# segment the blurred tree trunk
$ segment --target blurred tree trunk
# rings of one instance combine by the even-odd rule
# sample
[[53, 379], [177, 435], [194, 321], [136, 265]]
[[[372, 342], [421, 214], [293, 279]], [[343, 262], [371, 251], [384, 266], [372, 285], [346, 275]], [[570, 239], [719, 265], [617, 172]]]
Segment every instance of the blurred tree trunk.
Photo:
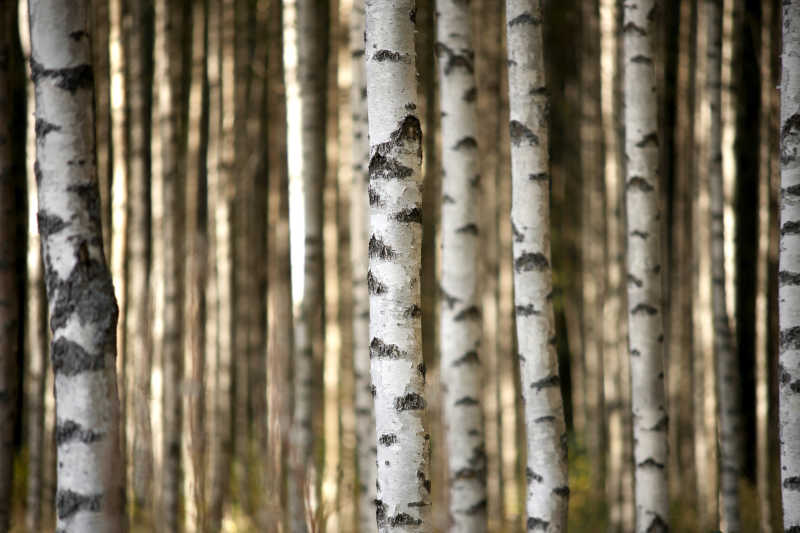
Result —
[[[56, 388], [58, 426], [56, 432], [59, 464], [56, 506], [59, 532], [115, 532], [122, 530], [123, 510], [118, 431], [119, 415], [115, 372], [117, 308], [111, 278], [103, 253], [98, 189], [93, 161], [94, 143], [93, 89], [87, 2], [76, 2], [69, 6], [33, 1], [29, 3], [32, 51], [31, 68], [36, 91], [38, 218], [43, 252], [53, 340], [51, 349]], [[72, 166], [73, 172], [63, 173], [63, 166]], [[80, 471], [91, 472], [91, 476], [80, 475]], [[72, 326], [80, 322], [80, 332]]]
[[422, 351], [420, 292], [422, 221], [422, 134], [417, 113], [416, 55], [414, 50], [415, 4], [413, 0], [403, 0], [398, 2], [371, 2], [366, 5], [366, 72], [368, 99], [370, 154], [369, 169], [370, 225], [368, 287], [370, 294], [370, 349], [372, 388], [375, 403], [378, 468], [376, 512], [379, 531], [427, 531], [431, 520], [429, 468], [430, 438], [424, 424], [427, 403], [424, 394], [425, 368]]
[[642, 0], [624, 5], [624, 24], [623, 28], [625, 59], [624, 69], [626, 186], [627, 239], [629, 344], [632, 384], [632, 398], [636, 496], [636, 532], [668, 531], [667, 442], [667, 417], [664, 392], [661, 260], [659, 243], [661, 236], [659, 205], [657, 100], [655, 88], [654, 51], [655, 26], [650, 15], [656, 7], [652, 0]]
[[107, 263], [110, 259], [111, 247], [111, 165], [112, 143], [111, 130], [109, 39], [110, 29], [109, 6], [110, 2], [106, 0], [91, 0], [92, 12], [92, 49], [94, 73], [95, 103], [96, 159], [103, 236], [103, 247], [106, 255]]
[[527, 495], [526, 500], [527, 530], [566, 531], [567, 502], [568, 498], [566, 436], [559, 373], [555, 348], [555, 328], [552, 301], [552, 285], [549, 199], [550, 173], [548, 149], [549, 134], [547, 121], [548, 91], [545, 74], [541, 27], [543, 21], [540, 1], [507, 0], [507, 11], [512, 189], [511, 224], [513, 236], [514, 294], [521, 383], [527, 441]]

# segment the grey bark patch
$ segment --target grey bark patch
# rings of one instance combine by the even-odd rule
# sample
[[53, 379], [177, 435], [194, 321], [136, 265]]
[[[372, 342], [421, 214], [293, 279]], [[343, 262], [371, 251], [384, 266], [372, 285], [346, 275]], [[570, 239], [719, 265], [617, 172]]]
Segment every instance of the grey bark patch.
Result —
[[552, 489], [552, 493], [556, 495], [556, 496], [563, 497], [565, 498], [569, 496], [570, 492], [570, 490], [568, 486], [559, 486]]
[[101, 511], [103, 498], [101, 494], [81, 494], [67, 489], [65, 490], [59, 490], [56, 496], [56, 507], [58, 518], [63, 520], [81, 511], [97, 512]]
[[473, 102], [476, 100], [477, 96], [477, 87], [473, 87], [464, 92], [462, 99], [466, 102]]
[[416, 393], [408, 393], [403, 396], [396, 397], [394, 401], [394, 407], [396, 411], [419, 410], [426, 408], [426, 401], [422, 396]]
[[658, 312], [657, 308], [649, 304], [645, 303], [639, 303], [630, 310], [632, 315], [644, 314], [652, 316], [657, 314]]
[[480, 362], [478, 354], [475, 350], [470, 350], [460, 357], [454, 361], [453, 361], [452, 365], [455, 366], [468, 365], [479, 364]]
[[649, 457], [642, 461], [636, 464], [637, 468], [655, 468], [661, 470], [665, 468], [664, 464], [657, 462], [653, 457]]
[[463, 68], [469, 73], [473, 73], [473, 67], [474, 53], [470, 50], [462, 50], [461, 53], [457, 53], [442, 42], [436, 42], [435, 47], [435, 53], [437, 58], [446, 59], [444, 70], [444, 75], [449, 75], [455, 68]]
[[397, 443], [398, 439], [396, 434], [384, 434], [379, 437], [378, 442], [380, 445], [388, 447]]
[[667, 523], [659, 514], [649, 511], [653, 516], [653, 518], [645, 531], [648, 533], [669, 533], [669, 527]]
[[463, 321], [476, 320], [480, 320], [482, 316], [481, 310], [476, 306], [471, 306], [464, 309], [455, 315], [453, 320], [457, 322]]
[[422, 520], [415, 518], [410, 515], [402, 512], [390, 517], [389, 517], [387, 521], [390, 527], [407, 526], [418, 526], [422, 524]]
[[58, 69], [47, 69], [31, 57], [30, 61], [32, 81], [36, 84], [44, 78], [51, 78], [56, 80], [55, 86], [72, 93], [79, 89], [84, 89], [94, 87], [93, 70], [91, 65], [85, 64]]
[[547, 531], [549, 528], [549, 521], [540, 518], [534, 517], [528, 517], [526, 525], [526, 529], [529, 531]]
[[623, 26], [623, 33], [635, 33], [644, 37], [647, 33], [645, 29], [637, 25], [634, 22], [630, 21]]
[[523, 141], [530, 145], [539, 145], [539, 138], [534, 134], [532, 130], [517, 120], [512, 120], [509, 125], [511, 142], [515, 146], [519, 146]]
[[417, 207], [403, 209], [392, 216], [396, 221], [404, 223], [422, 223], [422, 213], [421, 209]]
[[35, 134], [37, 139], [43, 139], [48, 134], [54, 131], [60, 131], [61, 127], [55, 124], [49, 122], [41, 118], [36, 118], [35, 123]]
[[385, 260], [392, 260], [396, 255], [393, 249], [388, 245], [383, 242], [383, 240], [377, 237], [373, 233], [368, 244], [368, 253], [370, 257], [376, 257]]
[[385, 343], [382, 339], [376, 337], [372, 339], [370, 346], [370, 357], [394, 359], [399, 359], [406, 356], [405, 352], [399, 349], [397, 345], [389, 343]]
[[642, 137], [642, 139], [635, 143], [635, 147], [642, 148], [649, 146], [659, 147], [659, 143], [658, 136], [657, 132], [650, 132]]
[[456, 401], [454, 405], [461, 406], [475, 406], [479, 405], [479, 401], [473, 397], [469, 396], [465, 396], [460, 398]]
[[456, 229], [456, 233], [462, 234], [466, 234], [476, 236], [480, 233], [477, 225], [473, 223], [469, 223]]
[[541, 24], [541, 19], [533, 16], [531, 13], [526, 11], [514, 18], [508, 22], [508, 26], [511, 27], [530, 24], [535, 26]]
[[554, 374], [538, 380], [531, 382], [530, 388], [535, 389], [538, 393], [543, 389], [551, 387], [560, 387], [560, 378], [558, 375]]
[[536, 310], [533, 304], [527, 304], [525, 305], [517, 305], [515, 308], [515, 312], [517, 316], [527, 317], [541, 314], [538, 310]]
[[67, 420], [57, 424], [55, 431], [55, 440], [57, 445], [72, 441], [77, 441], [87, 444], [98, 441], [104, 438], [103, 434], [84, 427], [72, 420]]
[[786, 164], [796, 160], [798, 153], [798, 147], [800, 147], [800, 114], [795, 113], [788, 117], [783, 123], [780, 134], [780, 140], [781, 148], [780, 159], [782, 164]]
[[796, 476], [786, 478], [783, 482], [783, 487], [788, 490], [795, 491], [800, 491], [800, 477]]
[[550, 267], [549, 262], [544, 254], [536, 252], [527, 252], [520, 255], [514, 262], [514, 267], [517, 272], [542, 271]]
[[654, 188], [646, 179], [641, 176], [633, 176], [626, 182], [626, 190], [635, 189], [644, 192], [652, 192]]
[[795, 327], [786, 328], [780, 331], [779, 338], [779, 342], [781, 350], [796, 349], [800, 349], [800, 326], [793, 326]]
[[453, 150], [458, 151], [464, 149], [468, 150], [471, 149], [477, 149], [478, 145], [477, 141], [474, 137], [470, 136], [465, 136], [457, 141], [452, 148]]
[[66, 376], [74, 376], [83, 372], [101, 370], [105, 368], [105, 361], [103, 352], [91, 354], [78, 344], [65, 338], [61, 337], [52, 343], [51, 357], [54, 373]]
[[528, 483], [535, 482], [540, 483], [543, 481], [543, 477], [528, 467], [527, 469], [526, 467], [526, 479]]
[[800, 234], [800, 221], [788, 221], [784, 224], [783, 224], [780, 230], [781, 235]]
[[640, 54], [631, 58], [631, 62], [633, 63], [640, 64], [648, 64], [652, 66], [653, 62], [652, 58]]
[[404, 56], [398, 52], [385, 49], [381, 49], [374, 53], [372, 57], [373, 60], [379, 62], [389, 61], [390, 62], [400, 62]]
[[50, 236], [64, 229], [68, 224], [63, 219], [56, 215], [51, 214], [46, 211], [40, 210], [37, 214], [37, 218], [39, 234], [45, 239]]
[[528, 177], [529, 181], [538, 182], [548, 182], [549, 180], [549, 173], [545, 172], [542, 172], [538, 173], [532, 173], [528, 175]]

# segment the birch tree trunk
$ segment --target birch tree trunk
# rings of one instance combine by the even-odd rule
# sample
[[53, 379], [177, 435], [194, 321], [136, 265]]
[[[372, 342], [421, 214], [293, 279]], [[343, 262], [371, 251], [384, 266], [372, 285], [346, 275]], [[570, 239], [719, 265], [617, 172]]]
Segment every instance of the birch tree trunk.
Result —
[[51, 351], [57, 401], [58, 488], [56, 500], [57, 530], [67, 532], [117, 532], [123, 529], [123, 509], [118, 426], [118, 406], [115, 365], [117, 308], [110, 274], [103, 256], [99, 198], [94, 157], [93, 79], [89, 26], [89, 2], [81, 1], [68, 4], [33, 0], [29, 4], [32, 49], [31, 70], [36, 92], [38, 219], [43, 251], [52, 336]]
[[371, 391], [369, 345], [369, 294], [367, 288], [369, 207], [367, 190], [369, 178], [367, 168], [369, 157], [367, 102], [367, 83], [365, 75], [365, 10], [363, 0], [358, 0], [353, 6], [350, 23], [350, 37], [352, 84], [350, 94], [353, 133], [352, 148], [352, 174], [350, 212], [351, 252], [352, 262], [353, 340], [354, 394], [358, 488], [358, 532], [365, 533], [376, 531], [375, 512], [376, 491], [374, 482], [376, 477], [375, 415]]
[[711, 240], [710, 247], [711, 267], [712, 304], [714, 335], [719, 422], [718, 430], [720, 490], [720, 527], [723, 531], [738, 532], [741, 528], [739, 513], [739, 492], [738, 487], [741, 468], [739, 374], [736, 352], [732, 337], [726, 305], [724, 235], [724, 202], [722, 172], [721, 91], [722, 50], [721, 45], [722, 21], [721, 1], [710, 1], [706, 4], [707, 30], [707, 86], [710, 114], [709, 156], [708, 165], [711, 207], [710, 214]]
[[555, 328], [552, 304], [552, 285], [549, 200], [550, 174], [548, 150], [549, 136], [547, 120], [548, 99], [541, 27], [543, 23], [541, 4], [539, 0], [506, 0], [508, 45], [512, 195], [511, 218], [513, 237], [514, 292], [521, 384], [527, 440], [526, 497], [527, 531], [566, 532], [567, 504], [568, 500], [566, 432], [555, 346]]
[[482, 368], [481, 363], [481, 320], [479, 251], [480, 217], [477, 209], [480, 187], [480, 170], [477, 137], [477, 90], [474, 72], [474, 46], [471, 33], [469, 4], [451, 0], [438, 0], [436, 5], [437, 17], [437, 41], [435, 45], [439, 72], [442, 148], [442, 193], [441, 236], [442, 264], [440, 285], [443, 297], [440, 318], [441, 373], [443, 414], [447, 455], [450, 529], [454, 531], [473, 532], [485, 531], [487, 526], [486, 460], [481, 393]]
[[0, 437], [0, 532], [9, 530], [11, 523], [13, 479], [14, 431], [17, 407], [17, 366], [18, 346], [17, 337], [20, 307], [19, 302], [17, 266], [17, 212], [22, 213], [15, 201], [18, 174], [12, 166], [12, 85], [15, 26], [17, 9], [14, 2], [7, 0], [0, 4], [0, 427], [4, 428]]
[[783, 4], [783, 29], [781, 99], [780, 105], [781, 215], [778, 290], [780, 338], [779, 359], [779, 402], [782, 494], [783, 500], [783, 522], [785, 531], [800, 531], [800, 417], [800, 301], [800, 109], [797, 96], [800, 91], [800, 2], [787, 0]]
[[370, 236], [368, 247], [369, 263], [367, 282], [370, 299], [370, 355], [378, 450], [376, 517], [379, 531], [428, 531], [430, 526], [429, 437], [423, 423], [426, 407], [424, 384], [425, 368], [422, 356], [420, 281], [422, 225], [422, 177], [421, 173], [422, 135], [417, 110], [416, 55], [414, 46], [415, 4], [414, 0], [370, 0], [366, 5], [366, 65], [370, 150], [369, 168]]
[[629, 345], [631, 372], [635, 474], [636, 532], [668, 531], [667, 440], [668, 417], [666, 412], [663, 365], [663, 323], [661, 294], [662, 288], [660, 241], [661, 237], [659, 203], [657, 104], [654, 65], [655, 58], [653, 42], [656, 28], [652, 21], [656, 5], [654, 0], [639, 0], [624, 4], [624, 75], [625, 127], [627, 241]]

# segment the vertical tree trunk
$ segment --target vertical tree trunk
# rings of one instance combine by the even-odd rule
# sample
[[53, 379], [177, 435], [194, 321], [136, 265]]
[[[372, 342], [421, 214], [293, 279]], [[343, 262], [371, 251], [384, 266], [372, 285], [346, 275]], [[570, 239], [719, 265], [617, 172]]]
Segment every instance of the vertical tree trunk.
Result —
[[17, 10], [14, 2], [7, 0], [0, 5], [0, 115], [0, 197], [0, 427], [5, 428], [0, 436], [0, 531], [8, 531], [11, 525], [13, 476], [14, 440], [14, 426], [17, 415], [17, 364], [18, 348], [17, 335], [19, 324], [19, 302], [17, 266], [17, 217], [22, 214], [15, 201], [18, 173], [12, 166], [12, 113], [13, 107], [12, 86], [14, 43]]
[[655, 27], [652, 23], [652, 14], [656, 6], [653, 0], [642, 0], [624, 5], [624, 70], [626, 189], [629, 340], [631, 373], [636, 496], [636, 532], [668, 531], [667, 442], [667, 416], [665, 405], [663, 362], [663, 316], [661, 310], [661, 275], [657, 109], [654, 64], [655, 59], [653, 42]]
[[367, 81], [370, 149], [369, 172], [370, 223], [368, 289], [370, 296], [370, 348], [372, 391], [375, 404], [378, 466], [376, 511], [378, 531], [427, 531], [429, 527], [430, 484], [428, 476], [430, 441], [423, 423], [426, 406], [424, 386], [425, 367], [422, 356], [420, 289], [422, 221], [422, 178], [421, 174], [422, 134], [417, 115], [416, 53], [414, 48], [415, 4], [413, 0], [393, 2], [384, 0], [366, 3], [366, 77]]
[[442, 251], [440, 329], [442, 398], [447, 455], [450, 529], [454, 531], [474, 532], [485, 531], [487, 526], [486, 461], [481, 394], [481, 319], [479, 263], [479, 239], [481, 222], [477, 208], [480, 186], [480, 170], [477, 139], [477, 90], [474, 73], [474, 47], [471, 33], [469, 5], [449, 0], [438, 0], [436, 5], [437, 15], [437, 35], [436, 52], [439, 72], [442, 146]]
[[98, 190], [94, 156], [93, 77], [91, 61], [88, 2], [75, 2], [70, 5], [32, 0], [29, 5], [32, 49], [31, 68], [36, 94], [38, 217], [44, 260], [53, 341], [51, 349], [57, 401], [58, 489], [56, 504], [59, 532], [116, 532], [122, 529], [123, 515], [122, 486], [119, 468], [118, 407], [115, 369], [117, 308], [111, 278], [103, 253]]
[[712, 305], [714, 332], [714, 350], [717, 368], [716, 377], [717, 385], [719, 422], [718, 431], [721, 515], [720, 526], [722, 530], [736, 532], [740, 530], [738, 483], [741, 469], [740, 428], [739, 371], [726, 305], [724, 235], [723, 213], [724, 201], [722, 178], [721, 91], [722, 50], [721, 46], [722, 20], [721, 2], [710, 1], [706, 3], [707, 29], [707, 86], [710, 114], [709, 157], [708, 162], [711, 208], [710, 212], [711, 238], [710, 249], [711, 267]]
[[781, 459], [781, 476], [783, 503], [783, 522], [785, 531], [794, 531], [800, 529], [800, 417], [800, 328], [800, 247], [800, 203], [797, 198], [800, 192], [800, 105], [796, 97], [800, 89], [800, 2], [786, 0], [783, 4], [783, 40], [780, 118], [781, 160], [781, 214], [779, 268], [779, 287], [778, 291], [780, 340], [779, 392]]
[[549, 198], [550, 176], [548, 149], [549, 135], [547, 123], [548, 91], [546, 81], [541, 27], [543, 23], [541, 4], [538, 0], [508, 0], [506, 4], [508, 45], [512, 195], [511, 220], [513, 236], [514, 292], [521, 386], [524, 400], [525, 424], [527, 439], [526, 498], [527, 530], [559, 532], [566, 531], [566, 516], [568, 496], [566, 435], [559, 374], [555, 348], [555, 328], [552, 304], [552, 285]]
[[369, 207], [367, 190], [369, 178], [367, 167], [369, 156], [367, 101], [367, 83], [365, 75], [365, 45], [364, 41], [365, 21], [365, 9], [363, 0], [358, 0], [352, 8], [350, 24], [350, 37], [352, 82], [350, 99], [353, 135], [352, 144], [352, 172], [350, 214], [351, 254], [352, 260], [353, 340], [354, 399], [356, 423], [356, 455], [358, 482], [358, 532], [365, 533], [376, 531], [375, 508], [376, 491], [374, 482], [376, 477], [375, 415], [371, 391], [369, 345], [369, 295], [367, 287]]
[[98, 182], [100, 194], [102, 227], [103, 235], [103, 247], [109, 262], [111, 246], [111, 163], [112, 139], [110, 129], [111, 124], [110, 87], [109, 37], [110, 31], [109, 4], [108, 0], [92, 0], [92, 27], [94, 32], [92, 42], [93, 64], [95, 71], [94, 81], [95, 87], [95, 105], [96, 151]]

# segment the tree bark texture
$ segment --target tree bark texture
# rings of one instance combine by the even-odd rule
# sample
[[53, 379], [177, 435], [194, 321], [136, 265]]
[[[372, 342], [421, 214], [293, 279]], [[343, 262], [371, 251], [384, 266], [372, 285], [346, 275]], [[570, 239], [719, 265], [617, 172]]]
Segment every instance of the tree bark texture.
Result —
[[420, 283], [422, 231], [422, 132], [417, 114], [416, 52], [414, 47], [415, 1], [369, 0], [366, 4], [366, 69], [370, 149], [369, 170], [370, 236], [368, 245], [369, 265], [367, 283], [370, 296], [370, 354], [376, 422], [378, 468], [376, 514], [378, 531], [428, 531], [430, 527], [429, 436], [423, 424], [427, 403], [425, 399], [425, 367], [422, 354]]
[[657, 6], [653, 0], [642, 0], [625, 3], [623, 33], [624, 45], [625, 155], [627, 160], [625, 194], [627, 222], [627, 281], [630, 361], [632, 392], [635, 478], [636, 532], [668, 531], [667, 440], [668, 419], [665, 402], [663, 352], [662, 282], [660, 241], [661, 236], [658, 165], [658, 137], [654, 42], [656, 27], [652, 20]]
[[471, 33], [469, 4], [451, 0], [438, 0], [436, 4], [437, 54], [440, 92], [442, 162], [441, 251], [442, 255], [440, 328], [442, 403], [447, 455], [450, 529], [454, 531], [473, 532], [485, 531], [487, 526], [487, 471], [481, 395], [482, 372], [481, 359], [482, 317], [479, 252], [481, 219], [477, 208], [480, 190], [480, 167], [478, 154], [477, 89], [474, 71], [475, 51]]
[[123, 509], [118, 430], [118, 405], [115, 364], [117, 307], [110, 274], [103, 255], [99, 197], [94, 150], [93, 84], [89, 2], [81, 1], [69, 4], [33, 0], [29, 4], [32, 49], [31, 72], [36, 94], [37, 173], [39, 206], [38, 222], [42, 243], [52, 339], [51, 354], [57, 402], [56, 440], [58, 451], [57, 530], [67, 532], [116, 532], [122, 530]]
[[539, 0], [507, 0], [506, 5], [508, 44], [512, 195], [511, 220], [513, 239], [514, 295], [520, 376], [527, 441], [526, 493], [527, 531], [565, 532], [568, 500], [566, 432], [555, 344], [555, 327], [552, 303], [552, 284], [549, 199], [550, 175], [548, 148], [548, 89], [546, 83], [542, 31], [543, 17]]

